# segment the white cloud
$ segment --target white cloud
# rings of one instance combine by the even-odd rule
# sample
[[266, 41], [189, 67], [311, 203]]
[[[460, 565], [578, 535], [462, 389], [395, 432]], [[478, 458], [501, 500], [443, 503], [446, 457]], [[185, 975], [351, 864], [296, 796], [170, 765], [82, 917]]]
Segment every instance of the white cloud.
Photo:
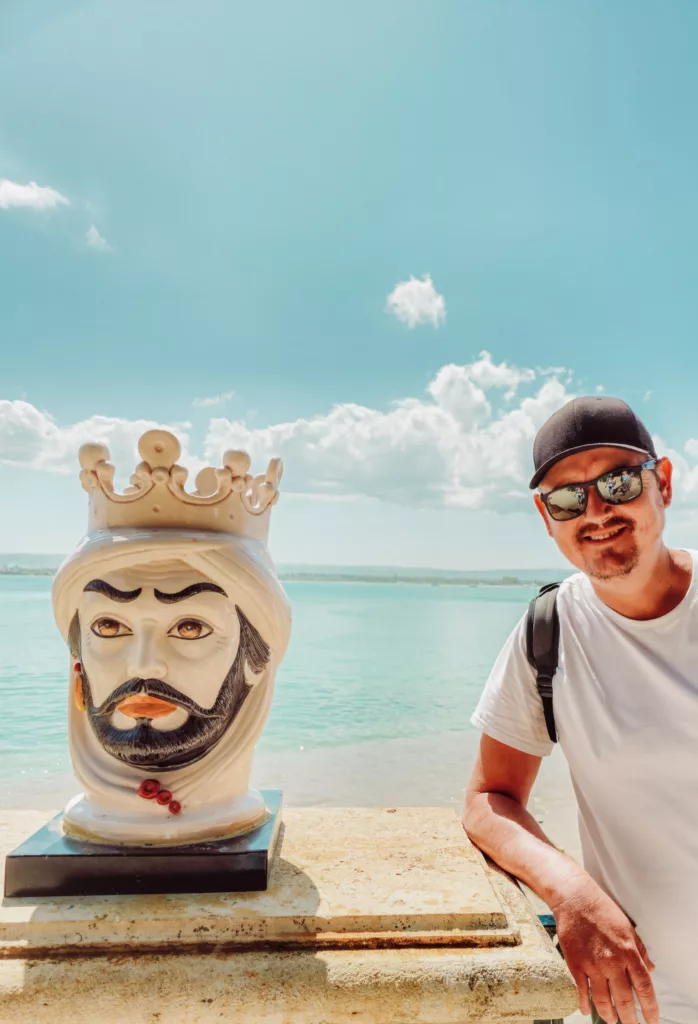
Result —
[[199, 398], [195, 398], [192, 402], [192, 406], [199, 408], [210, 408], [218, 406], [227, 402], [234, 398], [236, 393], [234, 389], [214, 396]]
[[601, 393], [605, 391], [604, 385], [598, 384], [595, 389], [596, 393]]
[[37, 210], [44, 210], [53, 208], [59, 205], [70, 205], [69, 200], [53, 188], [39, 186], [34, 181], [24, 186], [4, 178], [0, 180], [0, 209], [21, 208], [31, 208]]
[[537, 382], [536, 394], [524, 398], [516, 408], [501, 410], [501, 401], [493, 391], [517, 385], [522, 380], [532, 382], [531, 371], [494, 363], [485, 352], [476, 362], [465, 366], [448, 365], [441, 368], [429, 386], [425, 398], [404, 398], [385, 411], [352, 404], [337, 405], [327, 413], [253, 430], [245, 422], [214, 418], [210, 422], [205, 455], [214, 460], [228, 447], [246, 447], [260, 465], [274, 453], [283, 456], [287, 466], [287, 489], [329, 495], [363, 495], [415, 506], [441, 505], [473, 508], [486, 507], [504, 509], [520, 506], [520, 500], [528, 497], [531, 445], [539, 425], [570, 396], [556, 377]]
[[[204, 443], [204, 461], [218, 465], [226, 448], [247, 448], [253, 459], [253, 473], [263, 470], [269, 457], [280, 455], [286, 462], [284, 492], [316, 496], [325, 500], [348, 500], [362, 496], [417, 507], [449, 507], [507, 512], [530, 507], [531, 447], [538, 428], [557, 409], [573, 396], [565, 382], [554, 375], [493, 361], [486, 351], [470, 364], [442, 366], [421, 397], [405, 397], [384, 410], [347, 402], [307, 417], [257, 428], [248, 421], [215, 416], [210, 419]], [[52, 472], [76, 472], [78, 446], [87, 439], [107, 442], [122, 481], [131, 473], [137, 461], [136, 444], [141, 432], [159, 424], [97, 416], [72, 425], [59, 426], [53, 417], [25, 401], [0, 401], [0, 461]], [[680, 452], [668, 448], [657, 438], [658, 450], [670, 456], [675, 464], [675, 501], [679, 507], [698, 508], [698, 439], [687, 439]], [[181, 439], [185, 453], [181, 459], [194, 475], [203, 462], [191, 454], [188, 422], [169, 426]], [[516, 401], [506, 400], [511, 391], [520, 392]]]
[[88, 247], [104, 252], [110, 251], [110, 247], [107, 241], [100, 233], [93, 223], [85, 234], [85, 241]]
[[386, 309], [400, 320], [412, 328], [418, 325], [431, 323], [435, 327], [444, 322], [446, 313], [444, 298], [435, 289], [430, 276], [426, 274], [423, 279], [419, 280], [411, 276], [408, 281], [400, 282], [388, 297]]
[[[473, 380], [485, 388], [506, 388], [508, 392], [515, 392], [521, 383], [532, 381], [536, 378], [536, 371], [527, 368], [521, 369], [506, 363], [494, 364], [490, 353], [486, 351], [481, 351], [479, 360], [464, 369], [468, 371]], [[540, 371], [542, 375], [549, 371]]]
[[[81, 444], [90, 441], [105, 443], [108, 447], [120, 481], [125, 483], [137, 464], [137, 441], [144, 431], [163, 425], [149, 420], [128, 420], [98, 415], [71, 425], [59, 426], [51, 415], [22, 400], [0, 400], [0, 463], [65, 474], [79, 472], [78, 451]], [[188, 451], [189, 439], [185, 424], [175, 424], [168, 427], [180, 440], [184, 453]], [[194, 471], [201, 467], [202, 462], [187, 455], [186, 465]]]

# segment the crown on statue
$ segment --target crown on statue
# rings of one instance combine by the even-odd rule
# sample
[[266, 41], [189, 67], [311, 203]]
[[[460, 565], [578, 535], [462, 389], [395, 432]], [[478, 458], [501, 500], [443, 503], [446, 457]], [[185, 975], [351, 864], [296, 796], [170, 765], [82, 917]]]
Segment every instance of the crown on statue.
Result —
[[130, 479], [130, 485], [121, 492], [116, 491], [113, 484], [115, 468], [111, 463], [109, 450], [104, 444], [86, 443], [79, 450], [81, 484], [90, 496], [89, 509], [89, 529], [158, 528], [227, 532], [265, 541], [268, 534], [270, 509], [279, 499], [278, 487], [284, 468], [279, 458], [270, 460], [266, 473], [254, 477], [249, 474], [251, 459], [245, 451], [225, 451], [221, 468], [206, 467], [197, 474], [193, 493], [185, 489], [189, 471], [176, 463], [182, 453], [179, 441], [168, 431], [155, 429], [147, 432], [139, 439], [138, 449], [142, 459]]

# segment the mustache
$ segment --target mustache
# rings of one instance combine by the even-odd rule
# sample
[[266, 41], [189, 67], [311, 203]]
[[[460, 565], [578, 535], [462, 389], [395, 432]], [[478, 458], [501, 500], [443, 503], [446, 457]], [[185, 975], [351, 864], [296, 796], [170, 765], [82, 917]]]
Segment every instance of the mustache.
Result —
[[582, 526], [577, 532], [577, 541], [580, 542], [599, 533], [603, 533], [616, 528], [624, 527], [632, 532], [635, 528], [635, 521], [619, 516], [613, 516], [607, 520], [600, 526], [594, 529]]
[[220, 719], [224, 716], [214, 708], [210, 709], [203, 708], [195, 701], [162, 680], [154, 679], [133, 678], [120, 685], [97, 707], [92, 706], [91, 711], [94, 716], [100, 718], [105, 718], [111, 715], [122, 701], [131, 696], [147, 696], [161, 699], [185, 710], [191, 715], [203, 719]]

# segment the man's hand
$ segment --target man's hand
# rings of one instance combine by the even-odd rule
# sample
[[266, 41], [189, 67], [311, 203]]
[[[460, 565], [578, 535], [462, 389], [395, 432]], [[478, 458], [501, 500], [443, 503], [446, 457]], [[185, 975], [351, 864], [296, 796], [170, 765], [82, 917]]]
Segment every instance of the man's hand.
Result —
[[619, 1020], [624, 1024], [639, 1024], [633, 993], [637, 996], [646, 1024], [659, 1024], [658, 1006], [649, 972], [654, 969], [645, 947], [630, 921], [613, 900], [582, 870], [571, 878], [551, 905], [556, 921], [558, 938], [568, 966], [578, 987], [580, 1010], [587, 1015], [591, 1012], [590, 992], [598, 1014], [610, 1024]]

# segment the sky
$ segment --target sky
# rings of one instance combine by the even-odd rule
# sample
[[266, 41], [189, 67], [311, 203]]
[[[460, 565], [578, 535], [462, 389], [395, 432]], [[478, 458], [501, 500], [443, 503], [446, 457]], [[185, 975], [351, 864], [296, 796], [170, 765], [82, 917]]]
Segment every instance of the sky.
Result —
[[183, 440], [183, 463], [194, 470], [232, 447], [247, 447], [261, 471], [272, 454], [285, 459], [282, 499], [274, 510], [270, 550], [284, 564], [387, 565], [464, 569], [539, 567], [562, 564], [527, 492], [533, 436], [548, 415], [575, 394], [617, 394], [635, 407], [677, 468], [676, 502], [670, 514], [669, 541], [698, 546], [698, 425], [695, 421], [698, 311], [698, 134], [695, 129], [697, 7], [694, 0], [577, 0], [436, 0], [216, 2], [69, 0], [6, 0], [0, 7], [0, 483], [0, 551], [68, 552], [86, 528], [86, 497], [77, 480], [77, 449], [86, 440], [107, 442], [122, 481], [134, 470], [138, 435], [153, 425], [169, 427]]

